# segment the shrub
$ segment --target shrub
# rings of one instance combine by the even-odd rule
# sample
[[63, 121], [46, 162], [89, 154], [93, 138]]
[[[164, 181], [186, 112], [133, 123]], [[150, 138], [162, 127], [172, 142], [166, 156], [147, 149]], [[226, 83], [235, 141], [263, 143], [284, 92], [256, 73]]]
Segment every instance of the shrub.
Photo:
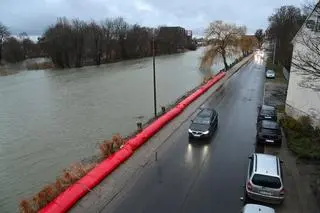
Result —
[[289, 116], [285, 116], [281, 119], [280, 120], [280, 124], [285, 128], [299, 132], [300, 132], [301, 127], [302, 129], [302, 124], [300, 122]]
[[315, 130], [312, 125], [312, 123], [310, 117], [306, 116], [303, 116], [299, 118], [299, 123], [303, 126], [301, 127], [301, 131], [304, 135], [311, 136], [312, 136], [315, 131]]
[[19, 204], [19, 211], [22, 213], [36, 213], [36, 212], [32, 207], [30, 204], [30, 202], [26, 200], [22, 200]]
[[115, 134], [117, 135], [113, 135], [111, 140], [105, 140], [104, 142], [99, 145], [100, 151], [102, 155], [102, 157], [107, 157], [109, 156], [121, 148], [125, 141], [119, 134]]
[[315, 129], [312, 127], [310, 118], [305, 116], [301, 117], [297, 120], [293, 118], [288, 116], [284, 116], [280, 121], [280, 122], [284, 129], [286, 133], [288, 142], [288, 148], [292, 151], [300, 158], [310, 159], [315, 160], [320, 160], [320, 133], [319, 129]]
[[34, 196], [33, 196], [31, 200], [22, 200], [19, 205], [19, 211], [22, 213], [34, 213], [44, 207], [53, 200], [62, 192], [68, 187], [72, 184], [74, 183], [90, 171], [95, 165], [96, 164], [89, 164], [85, 165], [81, 164], [74, 164], [76, 165], [72, 165], [69, 169], [64, 170], [62, 175], [58, 177], [54, 183], [47, 185], [43, 188]]

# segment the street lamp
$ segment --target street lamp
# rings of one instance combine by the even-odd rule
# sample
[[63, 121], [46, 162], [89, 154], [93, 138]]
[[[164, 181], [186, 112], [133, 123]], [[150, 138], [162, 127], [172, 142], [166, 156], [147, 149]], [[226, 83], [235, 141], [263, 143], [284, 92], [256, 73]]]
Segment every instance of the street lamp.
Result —
[[155, 65], [155, 29], [153, 29], [153, 39], [152, 43], [153, 55], [153, 85], [154, 95], [153, 93], [154, 97], [153, 97], [154, 99], [154, 115], [156, 118], [157, 114], [157, 107], [156, 92], [156, 80]]

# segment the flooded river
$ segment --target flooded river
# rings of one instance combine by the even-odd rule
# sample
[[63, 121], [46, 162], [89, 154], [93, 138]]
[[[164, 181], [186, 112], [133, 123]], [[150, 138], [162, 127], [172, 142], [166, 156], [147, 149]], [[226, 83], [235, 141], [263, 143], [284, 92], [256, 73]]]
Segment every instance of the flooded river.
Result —
[[[40, 189], [44, 184], [52, 182], [58, 174], [72, 163], [91, 156], [98, 153], [97, 144], [101, 140], [109, 138], [115, 133], [125, 135], [136, 130], [137, 116], [143, 116], [143, 121], [148, 120], [153, 114], [152, 58], [143, 58], [145, 59], [134, 60], [105, 65], [98, 67], [93, 66], [78, 69], [60, 70], [34, 71], [21, 72], [15, 75], [0, 77], [0, 213], [16, 212], [18, 201], [32, 195]], [[200, 84], [202, 77], [198, 70], [200, 58], [203, 48], [196, 51], [157, 57], [156, 62], [156, 70], [158, 107], [172, 103], [178, 97]], [[221, 64], [216, 65], [215, 69], [222, 68]]]

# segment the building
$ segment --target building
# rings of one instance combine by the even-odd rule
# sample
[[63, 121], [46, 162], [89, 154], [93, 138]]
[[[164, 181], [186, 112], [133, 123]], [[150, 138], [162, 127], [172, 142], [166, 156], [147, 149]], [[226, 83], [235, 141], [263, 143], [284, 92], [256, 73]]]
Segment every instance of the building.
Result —
[[314, 9], [293, 39], [292, 41], [293, 47], [293, 52], [291, 64], [291, 69], [287, 94], [286, 105], [286, 113], [294, 118], [298, 118], [301, 116], [309, 116], [315, 126], [320, 126], [320, 6], [319, 2]]

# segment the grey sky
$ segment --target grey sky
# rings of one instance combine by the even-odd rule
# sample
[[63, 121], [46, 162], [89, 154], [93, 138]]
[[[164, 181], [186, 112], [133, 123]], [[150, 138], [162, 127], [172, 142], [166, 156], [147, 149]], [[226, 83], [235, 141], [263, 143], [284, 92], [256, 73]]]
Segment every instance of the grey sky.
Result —
[[55, 22], [57, 17], [65, 16], [69, 18], [79, 18], [85, 20], [95, 19], [96, 20], [101, 20], [108, 17], [115, 17], [120, 16], [124, 17], [126, 21], [132, 24], [136, 23], [147, 26], [170, 25], [179, 25], [192, 30], [194, 35], [202, 35], [209, 22], [216, 20], [222, 20], [248, 26], [248, 33], [253, 33], [258, 28], [266, 28], [267, 24], [267, 18], [273, 13], [274, 9], [283, 5], [294, 5], [300, 7], [304, 0], [194, 0], [196, 1], [186, 0], [0, 0], [0, 22], [8, 26], [13, 34], [25, 31], [30, 35], [41, 35], [45, 28], [50, 24]]

